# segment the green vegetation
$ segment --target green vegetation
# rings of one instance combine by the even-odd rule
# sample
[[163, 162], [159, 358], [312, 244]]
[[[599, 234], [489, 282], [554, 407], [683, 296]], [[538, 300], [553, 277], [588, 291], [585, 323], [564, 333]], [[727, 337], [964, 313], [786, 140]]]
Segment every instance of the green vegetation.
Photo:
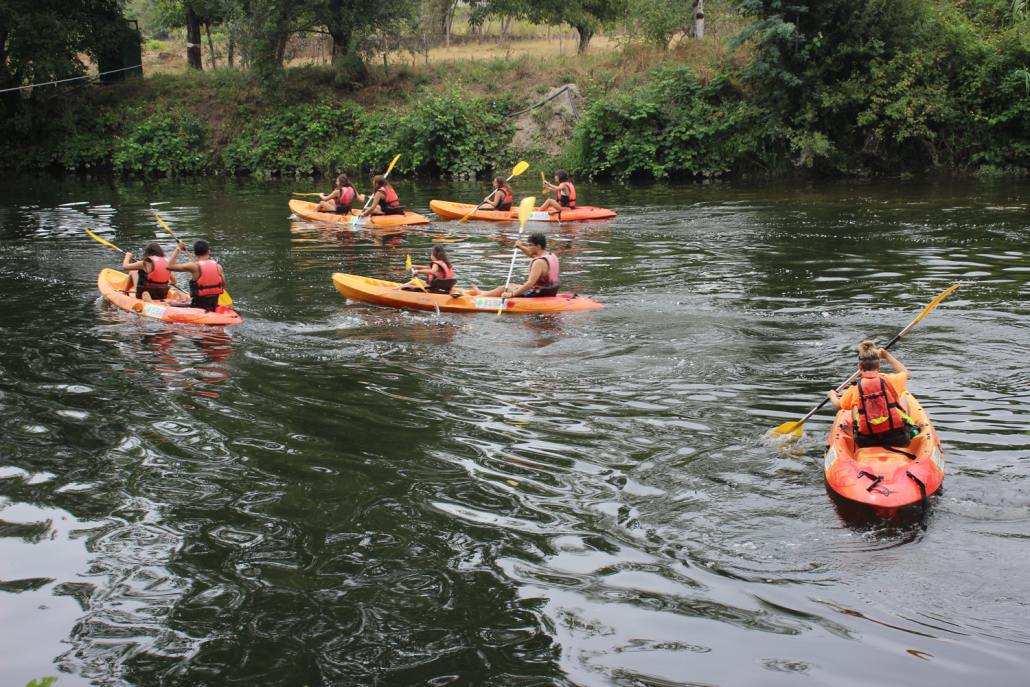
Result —
[[[706, 4], [709, 30], [704, 41], [692, 40], [694, 12], [689, 2], [582, 0], [573, 3], [484, 0], [462, 8], [473, 22], [495, 17], [558, 23], [582, 22], [581, 48], [597, 28], [618, 26], [630, 40], [613, 55], [369, 67], [379, 42], [338, 35], [356, 4], [343, 0], [312, 0], [295, 4], [264, 0], [261, 26], [229, 0], [204, 5], [176, 0], [136, 0], [168, 24], [192, 13], [197, 26], [216, 24], [220, 44], [238, 42], [245, 68], [160, 76], [112, 87], [42, 92], [6, 99], [0, 123], [0, 167], [17, 168], [109, 169], [120, 174], [171, 175], [218, 173], [265, 175], [324, 174], [378, 170], [397, 152], [404, 152], [399, 172], [454, 177], [483, 176], [525, 154], [541, 167], [543, 154], [510, 149], [514, 114], [559, 83], [575, 82], [583, 95], [582, 116], [557, 159], [580, 176], [706, 177], [740, 173], [897, 174], [940, 170], [989, 174], [1023, 174], [1030, 170], [1030, 17], [1022, 0], [727, 0]], [[421, 49], [449, 33], [457, 5], [450, 0], [408, 0], [394, 3], [370, 36], [422, 39]], [[331, 65], [283, 69], [284, 37], [304, 26], [326, 28], [338, 50]], [[16, 57], [3, 55], [8, 83], [22, 78]], [[83, 35], [59, 34], [67, 47], [84, 50]], [[540, 109], [533, 120], [543, 127], [549, 110]], [[47, 75], [64, 73], [52, 65]]]

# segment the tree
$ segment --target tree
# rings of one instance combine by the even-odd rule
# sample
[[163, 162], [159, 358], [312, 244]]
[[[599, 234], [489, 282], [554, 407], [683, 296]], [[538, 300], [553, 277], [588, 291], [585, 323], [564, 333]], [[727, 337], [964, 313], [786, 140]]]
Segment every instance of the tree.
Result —
[[487, 16], [518, 17], [540, 24], [551, 25], [569, 24], [574, 27], [579, 34], [578, 52], [582, 54], [586, 51], [592, 38], [600, 28], [611, 25], [616, 21], [626, 16], [627, 8], [627, 0], [479, 0], [473, 10], [472, 21], [481, 23]]
[[[96, 61], [101, 54], [115, 46], [124, 35], [125, 28], [121, 0], [4, 0], [0, 5], [0, 89], [76, 76], [85, 73], [85, 66], [79, 58], [79, 54], [86, 54]], [[3, 118], [16, 112], [21, 97], [17, 91], [3, 94]]]

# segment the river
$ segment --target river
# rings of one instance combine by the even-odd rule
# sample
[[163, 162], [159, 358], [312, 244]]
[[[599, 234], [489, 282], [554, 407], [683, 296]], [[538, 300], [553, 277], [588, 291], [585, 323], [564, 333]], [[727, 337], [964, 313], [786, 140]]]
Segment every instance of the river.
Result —
[[[442, 223], [395, 238], [291, 221], [285, 199], [311, 181], [186, 180], [144, 181], [10, 176], [0, 192], [0, 431], [0, 663], [6, 686], [49, 675], [66, 685], [916, 685], [1024, 685], [1030, 672], [1030, 432], [1023, 416], [1030, 396], [1030, 237], [1026, 183], [970, 180], [614, 186], [579, 183], [581, 199], [618, 210], [615, 220], [547, 227], [569, 289], [604, 301], [600, 311], [556, 316], [442, 315], [347, 303], [331, 286], [333, 271], [401, 279], [406, 254], [424, 262], [436, 233], [459, 239], [447, 245], [462, 283], [501, 284], [511, 252], [495, 225]], [[964, 285], [894, 348], [941, 435], [948, 476], [926, 511], [885, 521], [847, 508], [828, 497], [820, 465], [830, 414], [817, 414], [800, 443], [783, 447], [765, 437], [769, 428], [802, 415], [853, 370], [855, 343], [867, 336], [886, 342], [948, 283]], [[210, 238], [245, 323], [227, 330], [165, 325], [116, 310], [98, 298], [95, 275], [121, 258], [85, 236], [87, 226], [130, 251], [155, 238], [172, 247], [148, 213], [151, 201], [183, 239]], [[487, 192], [480, 185], [398, 181], [401, 199], [426, 214], [429, 198], [473, 199]]]

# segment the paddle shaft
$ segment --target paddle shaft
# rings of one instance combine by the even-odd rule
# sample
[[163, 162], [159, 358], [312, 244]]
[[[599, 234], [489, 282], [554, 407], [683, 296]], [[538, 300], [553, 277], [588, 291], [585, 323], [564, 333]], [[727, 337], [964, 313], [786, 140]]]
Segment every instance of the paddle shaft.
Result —
[[[882, 347], [883, 350], [888, 350], [898, 341], [912, 330], [918, 322], [922, 319], [940, 303], [945, 297], [958, 288], [958, 283], [947, 289], [935, 299], [900, 332], [891, 339], [887, 344]], [[830, 401], [828, 396], [795, 424], [801, 425], [822, 408]], [[860, 375], [861, 371], [857, 369], [852, 375], [835, 389], [838, 394], [842, 391]]]

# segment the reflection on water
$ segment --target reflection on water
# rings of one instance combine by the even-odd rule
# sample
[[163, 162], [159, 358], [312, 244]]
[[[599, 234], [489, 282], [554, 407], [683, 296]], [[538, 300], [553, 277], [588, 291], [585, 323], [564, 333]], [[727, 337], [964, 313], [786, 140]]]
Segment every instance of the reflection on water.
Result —
[[[563, 262], [563, 287], [604, 301], [601, 311], [565, 316], [499, 317], [405, 312], [343, 301], [329, 279], [334, 270], [404, 280], [404, 258], [423, 259], [442, 234], [462, 283], [499, 284], [507, 272], [516, 225], [439, 223], [385, 236], [289, 219], [289, 183], [209, 180], [160, 182], [161, 214], [185, 240], [209, 237], [246, 323], [234, 328], [171, 327], [110, 308], [96, 295], [96, 273], [118, 259], [83, 234], [87, 225], [130, 251], [162, 235], [148, 211], [153, 185], [28, 179], [0, 200], [1, 327], [7, 343], [0, 351], [0, 612], [6, 673], [15, 685], [51, 673], [67, 684], [256, 684], [794, 684], [802, 674], [820, 683], [959, 684], [1020, 684], [1030, 667], [1024, 544], [1030, 533], [1030, 443], [1020, 411], [1030, 385], [1022, 354], [1029, 347], [1024, 187], [850, 183], [812, 187], [668, 186], [592, 189], [621, 213], [614, 221], [541, 227]], [[827, 495], [820, 469], [828, 415], [816, 415], [801, 442], [784, 451], [764, 436], [769, 428], [803, 414], [850, 371], [858, 339], [892, 337], [936, 292], [957, 279], [965, 285], [896, 347], [945, 444], [947, 478], [925, 513], [913, 508], [886, 522]], [[479, 186], [398, 185], [407, 206], [424, 211], [430, 197], [476, 199]]]

